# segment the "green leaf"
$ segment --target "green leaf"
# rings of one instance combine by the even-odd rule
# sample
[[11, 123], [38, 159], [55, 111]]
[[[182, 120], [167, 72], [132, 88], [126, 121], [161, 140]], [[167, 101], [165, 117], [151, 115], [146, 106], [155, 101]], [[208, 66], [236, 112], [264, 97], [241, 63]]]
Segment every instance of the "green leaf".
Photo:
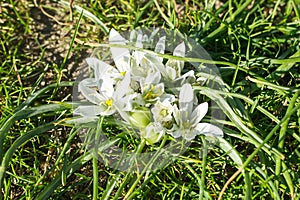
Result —
[[[219, 142], [218, 144], [221, 149], [228, 154], [228, 155], [239, 167], [243, 165], [243, 161], [240, 155], [236, 149], [228, 142], [223, 138], [216, 138], [220, 141]], [[245, 179], [245, 189], [246, 191], [245, 195], [245, 199], [251, 199], [252, 193], [252, 186], [250, 178], [249, 173], [247, 170], [243, 170], [242, 172]]]
[[38, 127], [21, 136], [15, 141], [13, 143], [4, 155], [0, 168], [0, 188], [2, 188], [2, 184], [6, 169], [6, 168], [11, 160], [12, 157], [14, 153], [19, 147], [23, 145], [27, 142], [30, 141], [31, 138], [41, 134], [45, 132], [54, 128], [55, 128], [54, 123], [55, 122], [51, 122], [51, 123], [46, 124]]

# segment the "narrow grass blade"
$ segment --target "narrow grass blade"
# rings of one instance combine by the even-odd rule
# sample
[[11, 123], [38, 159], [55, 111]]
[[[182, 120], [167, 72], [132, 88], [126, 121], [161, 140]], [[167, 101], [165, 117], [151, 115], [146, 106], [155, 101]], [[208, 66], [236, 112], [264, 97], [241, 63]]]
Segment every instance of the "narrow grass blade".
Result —
[[[277, 80], [285, 74], [283, 73], [287, 73], [294, 65], [295, 67], [296, 62], [288, 62], [281, 64], [279, 67], [268, 76], [267, 75], [267, 79]], [[289, 57], [291, 58], [295, 58], [300, 57], [300, 50], [299, 50], [291, 56]]]
[[[84, 164], [93, 158], [93, 150], [90, 150], [75, 160], [65, 168], [65, 172], [67, 176], [68, 177], [83, 166]], [[58, 174], [44, 190], [40, 193], [39, 193], [35, 199], [38, 200], [48, 199], [50, 196], [54, 191], [61, 183], [62, 172], [61, 174]], [[99, 147], [99, 151], [103, 151], [111, 146], [116, 144], [120, 139], [118, 138], [116, 138]]]
[[[240, 155], [236, 149], [228, 142], [223, 138], [218, 138], [219, 142], [219, 146], [222, 150], [228, 154], [228, 155], [239, 167], [243, 165], [243, 161]], [[248, 171], [244, 170], [242, 172], [245, 179], [245, 199], [251, 199], [252, 193], [252, 186], [250, 176]]]
[[[106, 34], [108, 34], [109, 30], [105, 24], [98, 18], [90, 12], [87, 10], [77, 5], [74, 5], [74, 7], [78, 12], [83, 14], [86, 17], [90, 19], [95, 23], [100, 26], [101, 30]], [[70, 7], [70, 2], [62, 0], [57, 0], [58, 2], [59, 3], [65, 6]]]
[[64, 110], [67, 108], [66, 107], [60, 104], [51, 104], [47, 105], [43, 105], [38, 107], [29, 108], [21, 110], [20, 110], [14, 114], [8, 119], [6, 121], [1, 127], [0, 130], [0, 161], [2, 161], [3, 149], [3, 142], [7, 132], [8, 132], [10, 128], [16, 120], [19, 120], [35, 116], [43, 113], [61, 111], [59, 110]]
[[55, 83], [49, 85], [39, 90], [35, 93], [33, 94], [22, 103], [15, 111], [15, 113], [23, 109], [28, 107], [31, 104], [39, 97], [43, 94], [44, 94], [50, 90], [57, 87], [66, 87], [73, 86], [74, 84], [74, 82], [60, 82], [59, 84]]
[[[201, 94], [202, 93], [207, 96], [218, 104], [218, 105], [230, 120], [235, 123], [236, 127], [243, 133], [247, 135], [249, 138], [253, 138], [256, 142], [253, 144], [256, 146], [262, 143], [263, 141], [258, 134], [251, 130], [246, 126], [244, 124], [241, 120], [234, 112], [223, 97], [217, 93], [219, 92], [210, 88], [202, 87], [201, 88], [197, 87], [195, 87], [195, 89], [199, 88]], [[281, 158], [285, 157], [276, 149], [271, 147], [267, 144], [264, 144], [263, 149], [269, 154], [271, 154], [271, 152], [277, 156]]]
[[51, 123], [40, 126], [19, 137], [11, 146], [6, 152], [3, 158], [0, 169], [0, 188], [2, 188], [2, 184], [6, 169], [6, 168], [11, 160], [12, 157], [15, 151], [22, 145], [27, 142], [32, 138], [54, 128], [54, 122], [51, 122]]
[[[268, 182], [269, 185], [272, 190], [271, 189], [270, 193], [273, 198], [274, 199], [279, 200], [281, 199], [279, 195], [278, 190], [275, 185], [275, 183], [271, 180], [272, 176], [271, 177], [267, 175], [261, 167], [257, 166], [255, 166], [255, 170], [262, 176], [264, 180]], [[256, 165], [255, 163], [254, 165]]]

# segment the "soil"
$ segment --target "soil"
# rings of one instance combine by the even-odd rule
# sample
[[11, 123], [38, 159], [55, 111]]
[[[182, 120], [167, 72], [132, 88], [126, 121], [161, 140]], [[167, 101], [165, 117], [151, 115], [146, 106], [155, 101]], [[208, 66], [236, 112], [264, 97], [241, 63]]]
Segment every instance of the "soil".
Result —
[[[33, 20], [30, 27], [33, 33], [33, 37], [28, 38], [24, 51], [27, 51], [33, 54], [33, 60], [41, 59], [43, 64], [50, 65], [60, 68], [63, 63], [69, 49], [75, 29], [76, 21], [75, 17], [72, 21], [70, 21], [69, 10], [54, 2], [47, 1], [45, 4], [49, 8], [38, 6], [40, 7], [32, 7], [29, 12], [29, 13]], [[78, 73], [78, 69], [84, 65], [84, 59], [90, 55], [93, 49], [79, 48], [75, 42], [64, 66], [64, 73], [63, 80], [67, 81], [71, 81], [75, 80]], [[50, 69], [46, 74], [43, 81], [41, 82], [42, 86], [47, 85], [54, 81], [55, 71]], [[44, 54], [42, 58], [41, 56], [44, 48]], [[72, 50], [76, 47], [76, 51]]]

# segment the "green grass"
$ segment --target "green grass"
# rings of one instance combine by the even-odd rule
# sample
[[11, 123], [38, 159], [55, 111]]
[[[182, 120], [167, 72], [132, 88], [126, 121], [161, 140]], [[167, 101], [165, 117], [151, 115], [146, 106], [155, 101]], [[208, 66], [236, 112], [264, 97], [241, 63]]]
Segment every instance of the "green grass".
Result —
[[[91, 0], [84, 3], [75, 0], [71, 20], [68, 1], [48, 1], [41, 3], [37, 1], [20, 1], [4, 0], [0, 5], [0, 194], [0, 199], [71, 199], [89, 199], [93, 198], [112, 199], [178, 199], [300, 199], [300, 108], [300, 75], [299, 71], [300, 53], [300, 0], [276, 1], [223, 1], [175, 1], [143, 1], [99, 1]], [[129, 173], [116, 171], [94, 158], [95, 149], [89, 149], [81, 143], [80, 135], [81, 127], [66, 126], [64, 121], [72, 117], [72, 89], [75, 74], [72, 70], [82, 64], [92, 51], [93, 45], [105, 41], [111, 28], [120, 32], [140, 27], [154, 27], [152, 26], [178, 30], [198, 42], [207, 50], [217, 66], [225, 84], [224, 91], [211, 91], [206, 87], [195, 86], [195, 90], [200, 94], [216, 101], [226, 115], [226, 119], [221, 121], [225, 135], [207, 154], [203, 154], [203, 138], [198, 136], [185, 153], [175, 161], [162, 169], [151, 172]], [[119, 129], [108, 119], [104, 117], [101, 130], [112, 139], [99, 147], [102, 151], [114, 144], [123, 147], [148, 151], [150, 147], [141, 148], [140, 141], [127, 134], [126, 130]], [[100, 132], [99, 127], [90, 132], [89, 143]]]

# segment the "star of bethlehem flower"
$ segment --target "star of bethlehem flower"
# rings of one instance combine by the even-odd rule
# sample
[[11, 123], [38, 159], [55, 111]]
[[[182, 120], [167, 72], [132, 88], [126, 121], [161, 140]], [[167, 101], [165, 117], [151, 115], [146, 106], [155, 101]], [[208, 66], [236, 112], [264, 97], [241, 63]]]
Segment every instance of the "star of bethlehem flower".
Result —
[[187, 140], [192, 140], [198, 135], [202, 134], [211, 136], [222, 137], [224, 132], [218, 127], [214, 125], [207, 123], [200, 123], [200, 122], [206, 114], [208, 110], [208, 103], [206, 102], [202, 103], [195, 108], [194, 107], [194, 95], [193, 90], [190, 84], [186, 83], [182, 87], [180, 91], [179, 98], [179, 106], [174, 105], [174, 118], [176, 123], [173, 128], [174, 131], [170, 134], [175, 138], [182, 137]]
[[[101, 90], [103, 84], [107, 84], [102, 80], [98, 85], [94, 80], [86, 79], [80, 82], [78, 87], [80, 91], [87, 100], [88, 100], [95, 105], [86, 105], [80, 106], [73, 112], [82, 116], [95, 116], [99, 115], [106, 116], [111, 115], [117, 112], [125, 119], [128, 119], [127, 111], [132, 111], [132, 103], [131, 103], [136, 96], [136, 93], [132, 93], [129, 86], [130, 82], [130, 75], [128, 72], [116, 87], [114, 90], [113, 86], [111, 90]], [[98, 86], [99, 91], [92, 89], [89, 87], [95, 87]]]
[[154, 121], [162, 123], [166, 122], [171, 121], [173, 117], [172, 118], [173, 110], [174, 110], [172, 104], [170, 103], [173, 103], [168, 100], [170, 99], [166, 99], [161, 102], [162, 101], [157, 101], [152, 108], [151, 111], [153, 115]]
[[[88, 118], [97, 118], [99, 115], [106, 116], [117, 114], [128, 124], [134, 128], [139, 130], [140, 136], [146, 140], [147, 144], [153, 144], [160, 141], [163, 136], [168, 133], [175, 138], [182, 137], [187, 140], [192, 140], [197, 135], [201, 134], [217, 136], [222, 136], [223, 132], [217, 127], [211, 124], [200, 122], [207, 112], [209, 104], [205, 103], [200, 104], [193, 111], [193, 105], [197, 100], [194, 96], [192, 87], [189, 82], [195, 80], [193, 69], [182, 76], [184, 61], [173, 59], [169, 59], [164, 65], [163, 58], [153, 54], [149, 54], [139, 50], [131, 50], [124, 48], [112, 46], [110, 49], [115, 66], [106, 63], [96, 58], [90, 58], [86, 59], [87, 64], [93, 69], [94, 74], [94, 78], [86, 78], [80, 82], [78, 88], [81, 93], [92, 105], [80, 105], [73, 113]], [[126, 45], [129, 43], [134, 43], [136, 47], [143, 48], [143, 43], [152, 43], [153, 35], [149, 37], [145, 35], [140, 31], [133, 31], [130, 37], [130, 41], [126, 40], [116, 31], [112, 29], [109, 36], [109, 44]], [[155, 47], [155, 51], [164, 55], [165, 49], [165, 37], [161, 37], [158, 41]], [[173, 56], [185, 57], [185, 46], [182, 42], [174, 49]], [[172, 88], [182, 86], [180, 91]]]

